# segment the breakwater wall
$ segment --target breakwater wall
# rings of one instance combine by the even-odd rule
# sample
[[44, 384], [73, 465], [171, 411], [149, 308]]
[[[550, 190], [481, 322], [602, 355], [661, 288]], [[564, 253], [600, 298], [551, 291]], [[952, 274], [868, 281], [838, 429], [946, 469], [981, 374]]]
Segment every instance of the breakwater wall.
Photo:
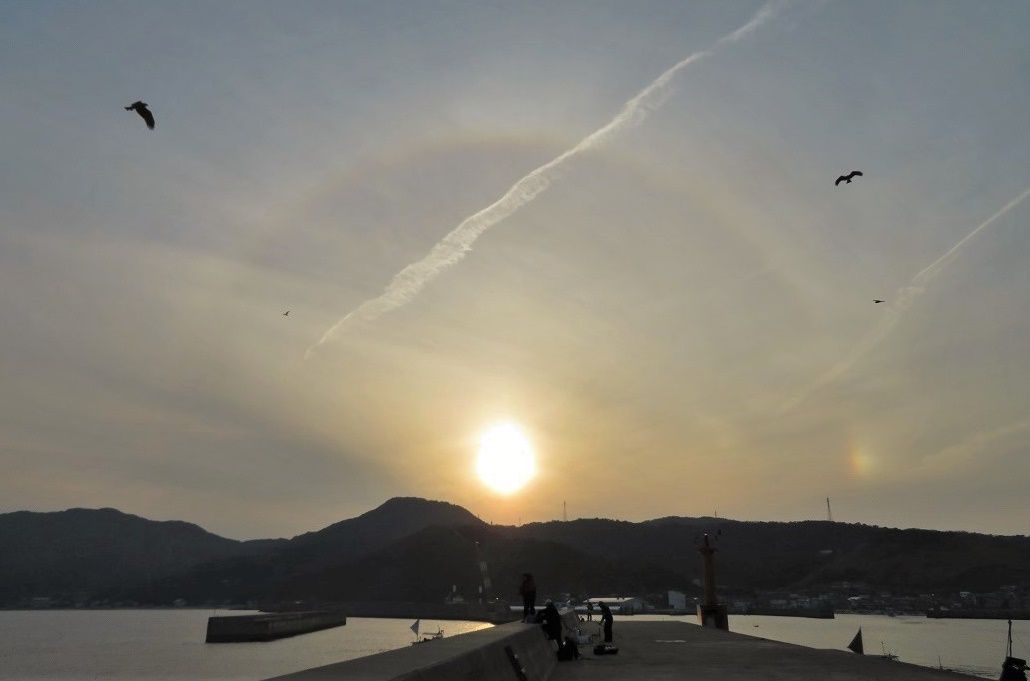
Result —
[[[763, 607], [735, 608], [728, 606], [728, 615], [759, 615], [785, 617], [795, 617], [825, 619], [835, 619], [835, 611], [832, 607], [822, 608], [767, 608]], [[696, 610], [666, 609], [653, 609], [639, 614], [654, 615], [685, 616], [696, 616]]]
[[328, 681], [334, 679], [353, 681], [541, 681], [549, 680], [556, 665], [556, 645], [548, 640], [539, 625], [515, 622], [356, 659], [276, 677], [273, 681]]
[[993, 619], [1030, 620], [1030, 610], [986, 609], [931, 609], [926, 612], [926, 618], [945, 619]]
[[756, 615], [786, 617], [794, 617], [824, 619], [835, 619], [835, 612], [832, 606], [828, 606], [820, 608], [781, 608], [756, 606], [739, 609], [730, 607], [728, 611], [730, 615]]
[[267, 613], [255, 615], [223, 616], [212, 617], [208, 619], [206, 642], [211, 643], [266, 641], [278, 639], [344, 625], [347, 617], [341, 612], [314, 611], [310, 612]]

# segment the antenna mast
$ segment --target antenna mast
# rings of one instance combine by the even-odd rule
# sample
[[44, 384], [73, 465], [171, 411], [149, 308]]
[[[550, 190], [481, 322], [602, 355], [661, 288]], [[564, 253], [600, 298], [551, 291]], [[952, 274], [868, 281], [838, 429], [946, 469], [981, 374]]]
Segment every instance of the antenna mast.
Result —
[[563, 500], [563, 521], [566, 522], [568, 521], [567, 514], [567, 505], [566, 501]]
[[832, 512], [830, 502], [830, 498], [828, 497], [826, 498], [827, 512], [827, 518], [829, 522], [833, 522]]

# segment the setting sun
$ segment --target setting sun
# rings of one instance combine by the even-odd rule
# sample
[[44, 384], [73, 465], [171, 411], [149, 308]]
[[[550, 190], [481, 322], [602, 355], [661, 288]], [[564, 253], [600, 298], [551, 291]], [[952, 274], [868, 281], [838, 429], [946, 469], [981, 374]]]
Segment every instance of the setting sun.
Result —
[[492, 426], [481, 437], [476, 466], [477, 473], [484, 484], [494, 491], [503, 494], [511, 494], [522, 488], [536, 474], [536, 466], [533, 452], [527, 437], [517, 425], [510, 423], [503, 423]]

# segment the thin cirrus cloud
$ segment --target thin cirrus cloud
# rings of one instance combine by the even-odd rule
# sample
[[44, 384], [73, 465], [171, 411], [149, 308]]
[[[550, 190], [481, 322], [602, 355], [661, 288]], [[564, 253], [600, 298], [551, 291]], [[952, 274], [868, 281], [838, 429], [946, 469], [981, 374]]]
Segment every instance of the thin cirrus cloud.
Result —
[[886, 339], [902, 317], [925, 292], [934, 279], [944, 271], [964, 246], [978, 234], [1017, 207], [1030, 195], [1030, 186], [974, 228], [937, 259], [914, 275], [908, 284], [898, 289], [890, 306], [879, 323], [861, 338], [848, 354], [782, 406], [784, 412], [794, 409], [823, 387], [839, 379], [846, 374], [873, 349]]
[[789, 4], [782, 0], [766, 3], [743, 25], [718, 40], [713, 48], [692, 53], [666, 70], [624, 105], [618, 114], [605, 125], [591, 133], [574, 146], [545, 164], [536, 168], [517, 181], [501, 198], [465, 219], [433, 247], [426, 256], [408, 265], [395, 275], [382, 294], [365, 301], [334, 324], [307, 351], [304, 357], [309, 358], [316, 349], [333, 339], [353, 324], [373, 320], [412, 301], [424, 287], [446, 269], [460, 262], [471, 250], [474, 243], [482, 234], [532, 201], [549, 187], [569, 160], [602, 144], [625, 129], [642, 124], [651, 112], [661, 107], [668, 96], [674, 77], [691, 65], [711, 55], [721, 46], [732, 44], [746, 38], [778, 15]]

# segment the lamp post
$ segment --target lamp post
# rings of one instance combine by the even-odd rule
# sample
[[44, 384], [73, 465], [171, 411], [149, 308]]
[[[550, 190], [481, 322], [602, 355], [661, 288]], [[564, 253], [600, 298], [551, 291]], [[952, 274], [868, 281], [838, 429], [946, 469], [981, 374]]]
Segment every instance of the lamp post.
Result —
[[698, 615], [701, 626], [728, 631], [728, 618], [726, 606], [718, 602], [716, 592], [714, 566], [714, 554], [716, 550], [711, 544], [709, 535], [705, 532], [703, 544], [697, 548], [702, 557], [704, 586], [704, 598], [703, 603], [698, 605]]

